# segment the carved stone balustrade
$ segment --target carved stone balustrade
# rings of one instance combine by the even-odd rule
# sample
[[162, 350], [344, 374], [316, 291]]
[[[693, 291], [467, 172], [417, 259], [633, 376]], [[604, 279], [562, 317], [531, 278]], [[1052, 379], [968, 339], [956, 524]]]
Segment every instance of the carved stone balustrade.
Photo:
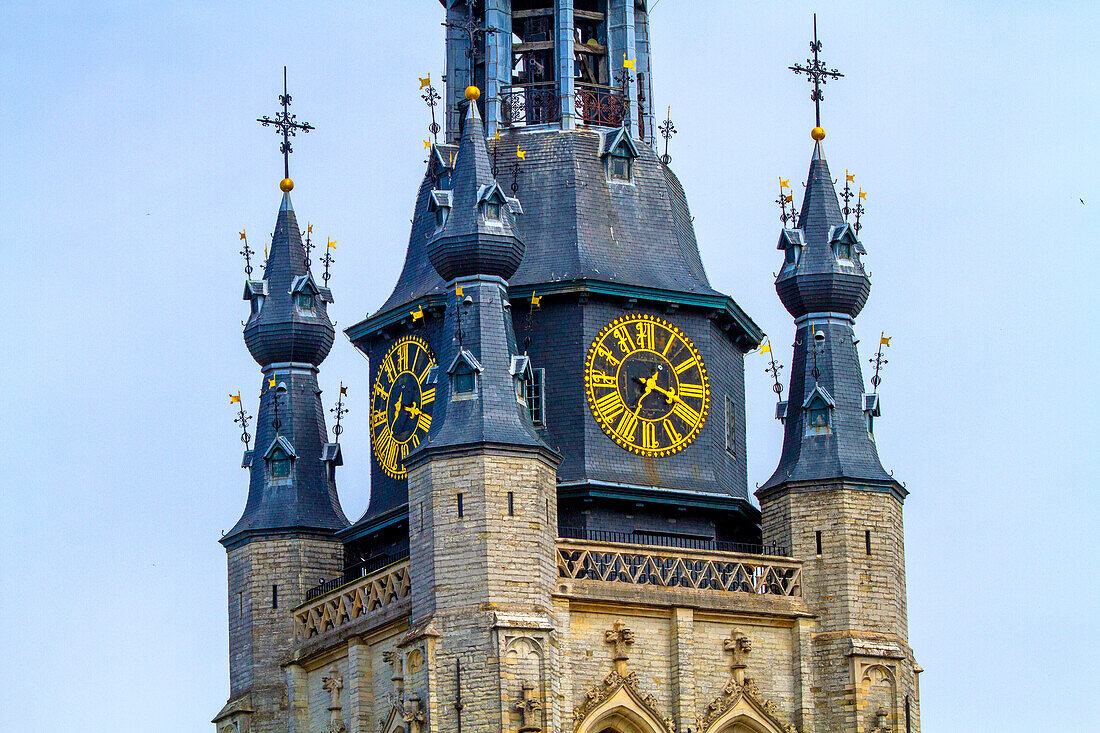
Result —
[[335, 589], [294, 609], [295, 639], [300, 642], [338, 628], [409, 597], [411, 588], [408, 559], [388, 566], [377, 572]]
[[582, 540], [559, 539], [557, 543], [557, 562], [559, 578], [572, 580], [597, 581], [650, 587], [675, 588], [798, 598], [802, 596], [802, 562], [781, 557], [714, 551], [698, 551], [619, 543]]

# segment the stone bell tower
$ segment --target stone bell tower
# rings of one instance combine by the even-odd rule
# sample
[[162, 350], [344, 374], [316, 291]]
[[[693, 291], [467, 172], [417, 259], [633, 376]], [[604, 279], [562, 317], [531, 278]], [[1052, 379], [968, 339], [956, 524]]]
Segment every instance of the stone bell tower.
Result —
[[[525, 248], [514, 228], [519, 204], [504, 195], [492, 175], [478, 105], [470, 103], [455, 162], [452, 213], [428, 244], [429, 257], [450, 292], [442, 330], [453, 337], [444, 342], [435, 376], [436, 408], [428, 439], [405, 461], [409, 471], [410, 565], [413, 576], [411, 630], [402, 643], [407, 656], [425, 660], [416, 673], [406, 672], [405, 691], [423, 702], [428, 731], [500, 730], [529, 724], [549, 708], [551, 669], [551, 591], [555, 577], [556, 473], [559, 457], [536, 435], [525, 401], [523, 385], [530, 367], [527, 358], [518, 354], [510, 318], [506, 280], [519, 264]], [[549, 723], [539, 722], [536, 729], [550, 729]], [[476, 100], [477, 88], [467, 93]]]
[[865, 393], [853, 325], [869, 294], [870, 282], [860, 258], [866, 251], [842, 213], [822, 147], [823, 129], [814, 129], [815, 144], [797, 228], [784, 229], [779, 242], [785, 259], [775, 285], [783, 304], [795, 319], [795, 344], [788, 401], [779, 405], [785, 431], [779, 468], [756, 493], [761, 505], [763, 541], [790, 547], [794, 556], [805, 558], [804, 591], [808, 605], [818, 618], [813, 653], [818, 730], [839, 731], [919, 731], [914, 658], [907, 641], [904, 547], [902, 512], [906, 489], [881, 467], [874, 439], [873, 418], [879, 414], [878, 395]]
[[343, 567], [343, 548], [334, 533], [348, 525], [337, 495], [334, 472], [342, 462], [339, 443], [329, 443], [317, 378], [318, 368], [330, 351], [335, 333], [326, 309], [333, 299], [329, 289], [314, 282], [289, 194], [294, 185], [289, 176], [285, 124], [298, 124], [285, 114], [291, 98], [283, 91], [284, 114], [276, 119], [284, 133], [284, 178], [280, 185], [283, 195], [262, 279], [246, 281], [244, 297], [251, 305], [244, 332], [245, 343], [262, 372], [254, 449], [245, 453], [243, 464], [250, 476], [247, 501], [242, 517], [220, 541], [228, 553], [230, 699], [213, 721], [221, 733], [274, 733], [288, 730], [289, 720], [284, 663], [293, 644], [294, 632], [290, 609], [305, 600], [306, 591], [321, 578], [337, 576]]

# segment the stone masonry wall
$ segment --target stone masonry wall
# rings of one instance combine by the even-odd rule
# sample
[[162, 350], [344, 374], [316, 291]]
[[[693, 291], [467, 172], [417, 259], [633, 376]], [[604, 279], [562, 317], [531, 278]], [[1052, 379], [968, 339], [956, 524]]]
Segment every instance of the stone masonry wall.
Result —
[[[288, 704], [286, 677], [281, 665], [286, 661], [294, 642], [294, 630], [291, 609], [304, 601], [306, 590], [323, 578], [330, 578], [342, 572], [343, 553], [341, 544], [337, 540], [312, 537], [286, 537], [252, 541], [228, 551], [229, 581], [230, 660], [231, 699], [250, 692], [253, 713], [250, 723], [250, 733], [282, 733], [287, 730]], [[277, 588], [277, 598], [273, 597], [273, 586]]]
[[[813, 635], [817, 730], [862, 731], [876, 727], [875, 714], [885, 710], [890, 731], [905, 731], [905, 698], [909, 696], [911, 732], [920, 730], [913, 655], [907, 644], [907, 627], [902, 502], [895, 494], [839, 485], [783, 490], [764, 497], [761, 501], [763, 540], [791, 546], [793, 555], [803, 559], [803, 586], [807, 604], [816, 617]], [[821, 554], [817, 552], [817, 532], [821, 533]], [[868, 530], [871, 552], [867, 552]]]

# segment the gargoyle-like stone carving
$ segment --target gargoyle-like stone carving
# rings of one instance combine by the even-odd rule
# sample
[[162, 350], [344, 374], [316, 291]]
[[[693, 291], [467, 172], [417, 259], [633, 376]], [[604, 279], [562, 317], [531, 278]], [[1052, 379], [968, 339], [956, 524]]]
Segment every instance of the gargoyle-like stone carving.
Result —
[[733, 680], [739, 685], [745, 685], [745, 670], [747, 666], [747, 656], [752, 650], [752, 643], [750, 638], [737, 629], [730, 631], [730, 637], [724, 641], [724, 649], [731, 654], [732, 660], [730, 668]]
[[393, 687], [393, 696], [395, 700], [401, 700], [403, 697], [404, 679], [403, 668], [403, 662], [401, 653], [395, 650], [387, 650], [383, 652], [383, 659], [387, 664], [391, 666], [392, 672], [391, 680]]
[[539, 718], [539, 713], [542, 708], [542, 702], [537, 698], [533, 697], [534, 686], [525, 680], [521, 685], [521, 693], [520, 698], [515, 705], [515, 709], [519, 712], [521, 719], [521, 726], [518, 733], [539, 733], [542, 729]]
[[420, 733], [421, 729], [426, 717], [423, 708], [422, 702], [418, 696], [413, 694], [405, 703], [401, 713], [402, 720], [407, 724], [408, 733]]
[[322, 687], [330, 694], [330, 703], [328, 707], [330, 718], [328, 726], [328, 733], [346, 733], [346, 727], [342, 718], [341, 691], [344, 685], [343, 680], [334, 667], [330, 671], [329, 676], [322, 678]]

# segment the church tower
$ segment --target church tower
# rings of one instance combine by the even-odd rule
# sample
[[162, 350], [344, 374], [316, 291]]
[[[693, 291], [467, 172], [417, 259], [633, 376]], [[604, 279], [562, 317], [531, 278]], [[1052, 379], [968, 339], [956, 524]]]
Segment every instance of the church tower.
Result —
[[[761, 504], [763, 541], [790, 547], [793, 555], [804, 559], [803, 592], [808, 608], [817, 616], [813, 647], [816, 729], [831, 731], [919, 731], [915, 661], [908, 645], [902, 510], [907, 491], [880, 463], [874, 438], [874, 419], [880, 412], [878, 394], [865, 392], [854, 327], [871, 289], [862, 258], [866, 251], [840, 205], [823, 149], [824, 130], [819, 123], [811, 132], [815, 141], [797, 226], [781, 230], [778, 248], [785, 256], [775, 286], [782, 303], [795, 320], [794, 351], [788, 400], [780, 403], [777, 415], [784, 423], [784, 440], [778, 468], [756, 494]], [[801, 68], [815, 84], [814, 102], [820, 104], [820, 75], [840, 76], [819, 63], [815, 20], [814, 60]]]
[[[525, 399], [525, 380], [530, 374], [529, 358], [518, 353], [510, 319], [506, 278], [513, 274], [525, 249], [513, 226], [520, 210], [515, 200], [505, 196], [492, 175], [478, 107], [470, 104], [454, 165], [452, 215], [428, 244], [429, 257], [453, 296], [446, 305], [442, 332], [453, 336], [441, 345], [439, 366], [428, 380], [435, 391], [434, 421], [425, 441], [409, 457], [410, 571], [413, 578], [411, 628], [401, 645], [406, 651], [422, 647], [426, 666], [405, 678], [405, 689], [422, 701], [433, 730], [500, 730], [513, 716], [512, 703], [527, 689], [527, 700], [547, 700], [550, 668], [545, 664], [526, 669], [523, 680], [501, 680], [499, 655], [508, 648], [510, 628], [528, 629], [549, 651], [552, 620], [550, 593], [555, 579], [556, 499], [555, 471], [561, 458], [546, 446], [531, 423]], [[461, 690], [460, 704], [443, 705], [439, 701], [452, 698], [452, 690]], [[472, 87], [466, 94], [476, 100], [478, 90]]]
[[[488, 165], [501, 191], [523, 211], [513, 224], [526, 249], [507, 287], [519, 353], [528, 357], [533, 371], [526, 387], [531, 420], [540, 438], [563, 457], [558, 470], [558, 525], [563, 536], [616, 538], [634, 542], [681, 542], [693, 546], [758, 542], [759, 514], [748, 498], [745, 440], [743, 357], [764, 334], [730, 297], [711, 287], [703, 268], [684, 191], [669, 165], [653, 149], [647, 4], [634, 0], [446, 0], [447, 74], [442, 96], [447, 129], [432, 149], [417, 200], [404, 267], [392, 294], [376, 312], [345, 332], [372, 363], [372, 448], [371, 503], [365, 515], [341, 535], [349, 547], [349, 560], [373, 563], [404, 554], [410, 529], [406, 458], [424, 438], [434, 417], [427, 406], [420, 425], [395, 424], [390, 397], [399, 369], [383, 366], [404, 343], [446, 368], [442, 355], [453, 335], [444, 328], [448, 281], [431, 265], [432, 248], [456, 214], [457, 153], [471, 106], [483, 121]], [[470, 85], [485, 91], [472, 101], [464, 95]]]
[[326, 309], [333, 300], [329, 289], [314, 282], [290, 197], [293, 183], [288, 176], [280, 183], [283, 194], [262, 279], [246, 281], [244, 297], [251, 305], [243, 336], [249, 351], [261, 368], [262, 376], [254, 449], [245, 453], [243, 463], [250, 476], [247, 501], [242, 517], [220, 541], [228, 553], [230, 699], [214, 721], [219, 731], [238, 733], [271, 733], [288, 730], [287, 678], [282, 666], [292, 646], [295, 631], [289, 610], [304, 601], [306, 592], [321, 579], [341, 574], [344, 552], [334, 533], [348, 525], [337, 498], [335, 468], [342, 463], [339, 444], [329, 442], [317, 379], [318, 367], [333, 346], [334, 330]]

